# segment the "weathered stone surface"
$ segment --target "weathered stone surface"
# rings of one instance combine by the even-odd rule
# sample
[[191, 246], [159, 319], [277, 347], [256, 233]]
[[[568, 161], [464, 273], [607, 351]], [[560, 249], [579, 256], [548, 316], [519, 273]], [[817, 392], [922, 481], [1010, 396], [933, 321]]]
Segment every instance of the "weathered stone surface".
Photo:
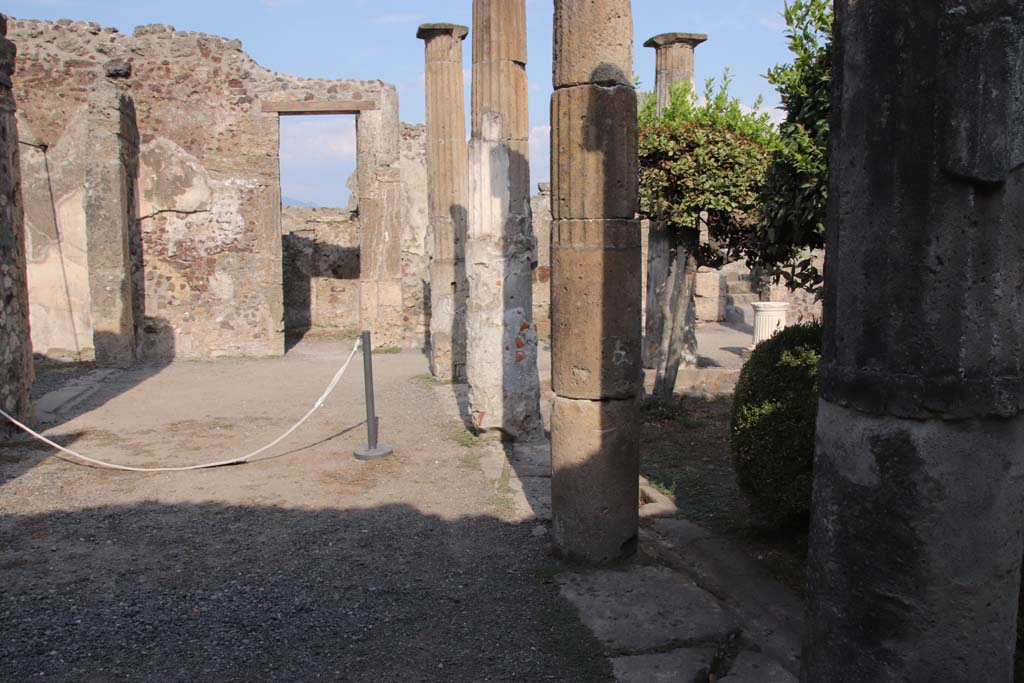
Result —
[[[375, 290], [388, 296], [363, 312], [362, 324], [397, 344], [407, 337], [404, 318], [423, 318], [403, 315], [402, 218], [397, 96], [394, 87], [377, 81], [299, 79], [272, 73], [251, 60], [236, 41], [159, 26], [141, 27], [131, 36], [77, 22], [57, 22], [11, 21], [11, 37], [21, 45], [15, 89], [21, 103], [24, 140], [47, 146], [55, 195], [51, 202], [44, 183], [29, 179], [26, 206], [56, 206], [74, 214], [79, 203], [62, 188], [83, 186], [81, 182], [68, 182], [78, 166], [74, 138], [83, 133], [76, 125], [91, 86], [107, 77], [104, 65], [113, 60], [131, 60], [132, 76], [121, 79], [133, 92], [143, 142], [141, 225], [146, 264], [144, 346], [147, 355], [205, 358], [218, 356], [280, 354], [283, 350], [283, 314], [281, 276], [280, 190], [277, 114], [262, 112], [262, 101], [372, 102], [375, 109], [360, 113], [357, 128], [359, 154], [356, 201], [396, 201], [395, 206], [356, 206], [360, 222], [365, 219], [363, 260], [374, 266], [370, 280], [386, 285]], [[63, 278], [53, 278], [53, 318], [69, 319]], [[67, 267], [70, 292], [89, 290], [73, 284], [74, 268]], [[33, 219], [30, 234], [42, 235], [44, 222]], [[64, 249], [66, 266], [73, 263], [74, 248]], [[75, 344], [53, 343], [41, 348], [62, 346], [75, 352]], [[60, 231], [69, 241], [75, 230]], [[89, 327], [80, 319], [77, 333]]]
[[659, 114], [669, 104], [671, 89], [674, 84], [688, 82], [695, 87], [694, 68], [694, 51], [696, 47], [707, 40], [707, 35], [687, 33], [666, 33], [653, 37], [644, 43], [644, 47], [656, 49], [656, 68], [655, 89], [657, 100], [657, 110]]
[[[1003, 70], [976, 71], [970, 60], [1004, 60], [1020, 48], [989, 52], [974, 41], [991, 31], [1021, 35], [1021, 8], [1002, 10], [1006, 17], [987, 26], [981, 10], [964, 10], [963, 19], [948, 21], [938, 5], [930, 6], [927, 19], [936, 31], [925, 40], [908, 28], [899, 29], [915, 39], [915, 49], [899, 59], [920, 72], [881, 67], [882, 56], [847, 50], [846, 96], [836, 105], [842, 115], [842, 137], [852, 142], [837, 147], [836, 206], [849, 228], [830, 231], [826, 253], [843, 255], [829, 260], [825, 308], [833, 332], [826, 341], [820, 382], [825, 399], [871, 412], [883, 412], [913, 418], [965, 418], [984, 413], [1012, 417], [1024, 407], [1024, 299], [998, 284], [1024, 282], [1024, 234], [1016, 220], [1024, 207], [1019, 170], [1002, 174], [998, 182], [970, 182], [946, 170], [951, 150], [950, 125], [955, 119], [965, 127], [958, 137], [968, 137], [980, 147], [1009, 142], [1000, 128], [968, 120], [975, 108], [991, 105], [981, 96], [997, 83], [1020, 89], [1022, 79]], [[872, 45], [876, 29], [865, 24], [864, 10], [848, 11], [850, 35]], [[864, 263], [880, 274], [878, 264], [884, 264], [884, 278], [872, 277], [872, 286], [854, 287], [841, 284], [861, 280]], [[975, 93], [951, 100], [939, 91], [953, 86]], [[948, 65], [941, 80], [922, 81], [920, 74], [932, 74], [937, 65]], [[893, 22], [906, 21], [902, 5], [884, 13]], [[883, 120], [861, 118], [882, 109], [893, 113]], [[893, 179], [885, 189], [876, 185], [880, 176]], [[878, 79], [862, 75], [865, 68], [878, 70]], [[936, 106], [922, 109], [918, 98], [926, 98]]]
[[285, 206], [282, 210], [282, 222], [285, 325], [287, 331], [300, 332], [354, 333], [359, 330], [360, 318], [359, 275], [359, 226], [348, 211], [340, 209]]
[[556, 542], [566, 559], [597, 564], [613, 563], [635, 553], [639, 510], [639, 407], [635, 400], [613, 401], [577, 400], [555, 396], [552, 418], [552, 509], [554, 518], [553, 531]]
[[533, 322], [532, 267], [536, 260], [529, 192], [529, 151], [528, 86], [526, 75], [526, 21], [525, 0], [474, 0], [472, 136], [470, 144], [470, 222], [466, 261], [470, 282], [467, 312], [467, 345], [470, 412], [478, 429], [500, 429], [507, 437], [522, 441], [544, 437], [539, 403], [540, 387], [537, 366], [537, 329]]
[[1024, 4], [876, 4], [839, 0], [836, 4], [830, 203], [826, 277], [825, 327], [808, 574], [809, 595], [803, 654], [803, 680], [1012, 680], [1024, 504], [1024, 301], [1016, 292], [1024, 278], [1024, 241], [1019, 218], [1024, 208], [1024, 171], [1012, 162], [1024, 112], [1020, 96], [1024, 58]]
[[55, 360], [94, 360], [93, 337], [87, 252], [87, 231], [84, 201], [84, 191], [89, 127], [87, 106], [77, 108], [64, 136], [55, 144], [47, 148], [22, 145], [22, 190], [25, 201], [25, 225], [32, 341], [34, 352]]
[[[33, 379], [32, 350], [29, 335], [29, 317], [23, 207], [20, 182], [19, 143], [18, 128], [15, 116], [15, 101], [10, 88], [0, 84], [0, 409], [23, 421], [32, 421], [32, 408], [29, 394]], [[4, 420], [0, 420], [0, 439], [13, 433], [13, 428]], [[14, 46], [6, 39], [0, 37], [0, 51], [9, 51], [14, 55]], [[0, 74], [10, 77], [10, 64], [0, 62]], [[0, 14], [0, 34], [6, 33], [6, 17]]]
[[213, 195], [209, 173], [199, 160], [173, 141], [157, 137], [141, 146], [139, 175], [140, 197], [139, 218], [150, 218], [161, 212], [188, 214], [208, 212], [212, 210]]
[[638, 204], [636, 95], [631, 83], [632, 18], [630, 0], [555, 0], [552, 117], [552, 211], [555, 222], [552, 237], [552, 340], [553, 386], [556, 396], [552, 420], [552, 510], [555, 541], [565, 557], [597, 564], [613, 563], [634, 553], [637, 547], [639, 443], [638, 396], [642, 381], [641, 350], [642, 269], [639, 224], [634, 218]]
[[743, 652], [738, 655], [731, 668], [728, 675], [722, 678], [722, 683], [798, 683], [798, 678], [788, 671], [777, 662], [760, 654], [748, 652]]
[[624, 399], [636, 397], [641, 386], [642, 374], [636, 359], [640, 352], [641, 335], [640, 320], [640, 237], [638, 220], [556, 221], [552, 237], [552, 389], [561, 396], [597, 400], [609, 398]]
[[[1015, 635], [1018, 568], [1021, 559], [1020, 522], [1024, 476], [1024, 415], [1007, 420], [988, 416], [967, 422], [919, 421], [886, 416], [872, 416], [822, 401], [819, 408], [814, 509], [809, 566], [808, 622], [804, 638], [804, 670], [826, 679], [847, 676], [860, 680], [885, 680], [891, 671], [908, 671], [907, 680], [979, 680], [972, 672], [986, 671], [981, 680], [1011, 680]], [[847, 657], [850, 652], [864, 653], [860, 658]]]
[[631, 6], [621, 0], [567, 0], [555, 3], [554, 26], [554, 53], [557, 57], [553, 66], [553, 83], [556, 88], [585, 84], [618, 84], [633, 87], [632, 71], [633, 61], [633, 31]]
[[467, 210], [465, 110], [463, 83], [462, 43], [469, 28], [452, 24], [431, 24], [420, 27], [418, 37], [425, 41], [426, 76], [428, 190], [430, 210], [430, 224], [433, 235], [433, 255], [430, 271], [430, 342], [433, 376], [446, 380], [464, 381], [466, 358], [465, 324], [467, 291], [465, 257]]
[[[128, 93], [109, 82], [97, 82], [88, 104], [89, 128], [86, 139], [86, 161], [83, 204], [87, 236], [87, 255], [90, 307], [96, 363], [101, 366], [128, 367], [134, 363], [138, 356], [137, 332], [141, 331], [141, 321], [135, 318], [132, 245], [141, 243], [132, 236], [138, 229], [136, 180], [139, 173], [139, 141], [134, 103]], [[141, 252], [134, 256], [141, 260]]]
[[531, 208], [533, 231], [536, 242], [536, 264], [533, 270], [533, 320], [542, 339], [550, 336], [551, 276], [551, 233], [552, 225], [550, 183], [539, 183], [538, 194], [531, 198]]
[[[576, 606], [585, 622], [602, 642], [609, 653], [655, 652], [682, 643], [712, 648], [722, 642], [739, 627], [737, 622], [713, 596], [679, 574], [662, 567], [634, 567], [627, 570], [590, 572], [585, 574], [568, 573], [559, 577], [562, 594]], [[674, 681], [691, 680], [679, 675]]]
[[638, 210], [637, 140], [636, 91], [632, 86], [607, 87], [594, 85], [583, 85], [556, 90], [552, 99], [552, 210], [554, 219], [633, 218]]
[[659, 654], [639, 655], [617, 657], [612, 660], [616, 680], [620, 683], [678, 683], [682, 681], [702, 680], [706, 678], [717, 651], [710, 648], [687, 648]]
[[510, 174], [511, 157], [508, 146], [501, 142], [502, 117], [494, 113], [484, 116], [483, 137], [470, 140], [470, 218], [466, 257], [469, 285], [467, 312], [467, 376], [469, 384], [469, 407], [477, 430], [498, 429], [513, 440], [536, 440], [544, 435], [539, 406], [540, 388], [537, 367], [537, 332], [532, 320], [532, 268], [534, 245], [529, 216], [512, 213]]
[[430, 259], [433, 248], [429, 222], [428, 177], [426, 142], [426, 126], [402, 124], [400, 131], [400, 169], [403, 191], [402, 258], [403, 329], [406, 348], [423, 349], [429, 345], [429, 331]]
[[122, 78], [130, 78], [132, 71], [131, 61], [121, 58], [110, 60], [104, 64], [104, 71], [106, 76], [113, 79]]

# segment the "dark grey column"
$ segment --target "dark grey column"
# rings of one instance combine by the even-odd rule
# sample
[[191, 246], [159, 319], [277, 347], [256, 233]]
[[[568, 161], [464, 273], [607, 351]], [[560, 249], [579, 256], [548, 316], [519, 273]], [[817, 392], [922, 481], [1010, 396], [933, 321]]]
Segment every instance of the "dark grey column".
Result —
[[833, 94], [832, 173], [826, 272], [826, 338], [822, 365], [803, 677], [806, 682], [957, 681], [1010, 681], [1012, 677], [1024, 503], [1024, 224], [1024, 4], [1014, 3], [837, 1]]

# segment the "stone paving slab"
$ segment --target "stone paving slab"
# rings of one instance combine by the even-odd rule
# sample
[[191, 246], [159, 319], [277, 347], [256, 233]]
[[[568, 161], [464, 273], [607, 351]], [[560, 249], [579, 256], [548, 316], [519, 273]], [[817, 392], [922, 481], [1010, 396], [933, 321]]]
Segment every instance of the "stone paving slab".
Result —
[[576, 606], [583, 619], [611, 655], [655, 653], [673, 647], [705, 645], [716, 646], [739, 628], [738, 620], [725, 610], [720, 602], [683, 575], [663, 567], [636, 566], [623, 570], [605, 570], [563, 574], [559, 578], [562, 594]]
[[803, 601], [793, 592], [767, 575], [763, 567], [729, 539], [714, 536], [694, 523], [678, 519], [656, 519], [648, 526], [656, 534], [648, 540], [659, 542], [676, 560], [673, 566], [684, 571], [700, 585], [728, 604], [744, 625], [744, 634], [758, 644], [764, 652], [794, 669], [798, 668], [801, 642]]
[[711, 665], [716, 653], [714, 648], [684, 648], [661, 654], [617, 657], [612, 660], [615, 675], [619, 683], [687, 683], [707, 677]]
[[95, 395], [106, 381], [117, 375], [118, 371], [113, 369], [96, 369], [84, 376], [73, 380], [63, 387], [48, 393], [35, 402], [36, 417], [41, 424], [49, 424], [59, 421], [64, 414], [72, 410], [79, 404]]

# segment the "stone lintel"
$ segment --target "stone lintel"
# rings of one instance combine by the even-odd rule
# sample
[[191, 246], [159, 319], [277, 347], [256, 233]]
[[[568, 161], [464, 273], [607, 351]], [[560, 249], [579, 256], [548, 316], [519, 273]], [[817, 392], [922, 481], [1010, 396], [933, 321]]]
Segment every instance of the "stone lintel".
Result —
[[271, 102], [263, 101], [261, 107], [263, 113], [276, 113], [280, 115], [324, 115], [357, 114], [364, 111], [370, 111], [379, 109], [377, 103], [373, 101], [354, 101], [314, 102], [310, 101], [296, 102]]
[[423, 40], [428, 40], [438, 35], [450, 34], [464, 41], [470, 29], [467, 26], [449, 23], [426, 23], [419, 26], [417, 33], [417, 38]]
[[660, 34], [651, 38], [644, 43], [644, 47], [659, 49], [677, 44], [685, 44], [695, 48], [699, 45], [708, 40], [708, 36], [704, 34], [673, 32], [675, 33], [668, 33]]

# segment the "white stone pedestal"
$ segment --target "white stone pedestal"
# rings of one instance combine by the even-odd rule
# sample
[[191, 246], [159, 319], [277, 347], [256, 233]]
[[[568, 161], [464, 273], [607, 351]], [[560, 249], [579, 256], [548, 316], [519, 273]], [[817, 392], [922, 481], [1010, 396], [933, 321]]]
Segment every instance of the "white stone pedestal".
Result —
[[778, 302], [756, 302], [752, 304], [755, 312], [755, 316], [752, 349], [762, 342], [767, 340], [786, 327], [787, 317], [787, 311], [790, 307], [790, 303]]

